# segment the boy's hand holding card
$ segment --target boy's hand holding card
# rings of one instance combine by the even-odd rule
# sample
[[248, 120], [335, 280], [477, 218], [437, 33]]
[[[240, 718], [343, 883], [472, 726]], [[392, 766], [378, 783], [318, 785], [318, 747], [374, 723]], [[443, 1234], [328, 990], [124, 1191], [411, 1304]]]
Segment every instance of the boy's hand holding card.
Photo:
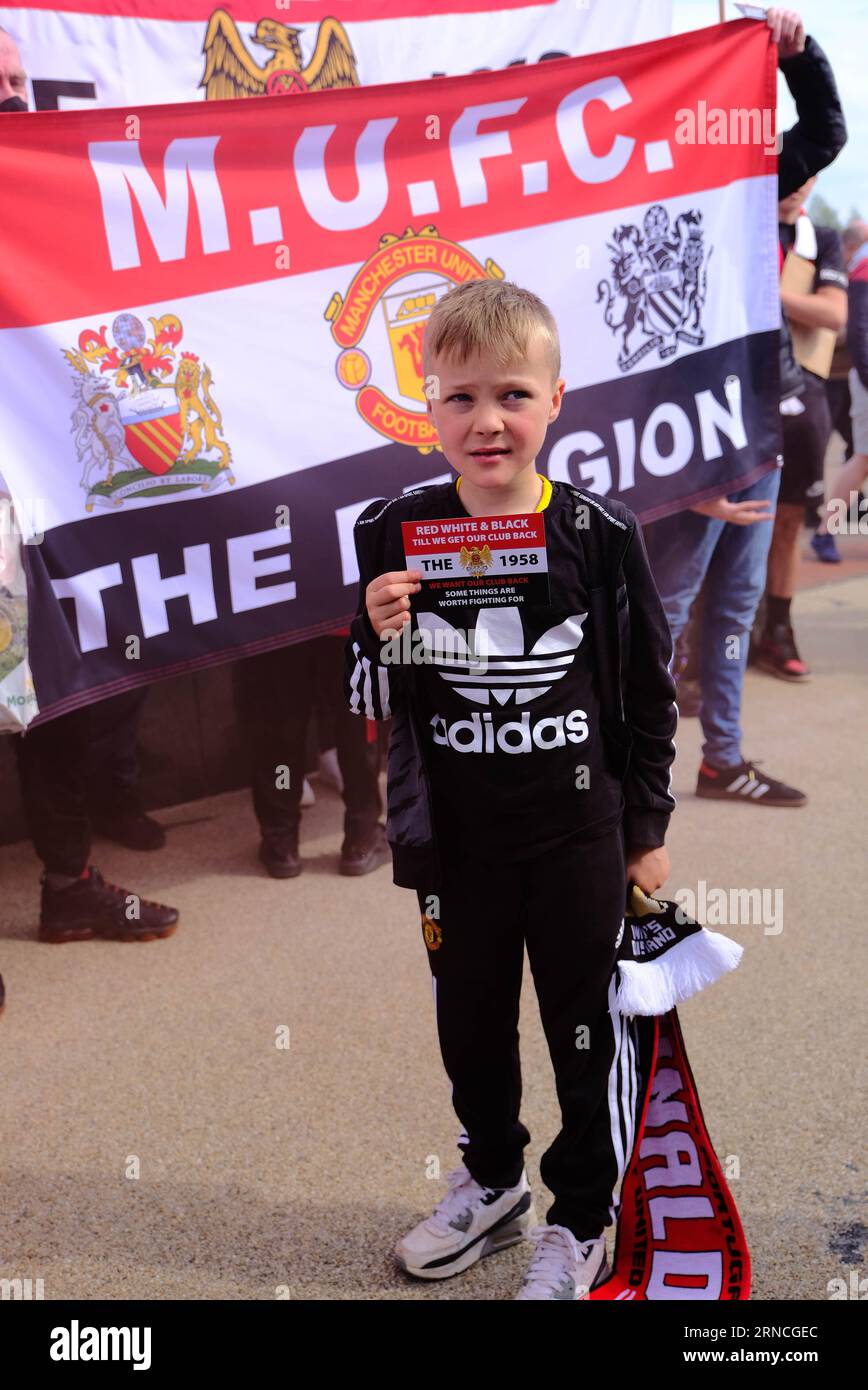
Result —
[[386, 629], [401, 629], [410, 617], [410, 594], [419, 590], [421, 577], [420, 571], [408, 570], [385, 573], [373, 579], [366, 589], [366, 608], [371, 625], [378, 638]]

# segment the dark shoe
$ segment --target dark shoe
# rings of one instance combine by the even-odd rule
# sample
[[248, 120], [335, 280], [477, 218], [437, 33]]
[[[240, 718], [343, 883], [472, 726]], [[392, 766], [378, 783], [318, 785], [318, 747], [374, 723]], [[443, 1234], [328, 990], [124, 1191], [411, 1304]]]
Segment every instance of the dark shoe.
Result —
[[298, 876], [302, 870], [298, 847], [298, 834], [289, 832], [283, 834], [273, 834], [262, 838], [259, 849], [259, 857], [271, 877], [278, 879], [285, 879]]
[[822, 533], [817, 532], [811, 538], [810, 545], [816, 556], [821, 562], [834, 564], [841, 563], [842, 557], [838, 551], [834, 536], [828, 533]]
[[699, 717], [701, 702], [701, 689], [699, 681], [682, 677], [676, 681], [676, 689], [675, 700], [677, 704], [680, 718]]
[[756, 663], [757, 668], [785, 680], [792, 682], [805, 682], [813, 677], [808, 665], [801, 660], [795, 644], [793, 630], [789, 624], [779, 623], [763, 634], [758, 649]]
[[102, 812], [94, 818], [95, 827], [99, 834], [128, 848], [143, 851], [151, 851], [163, 848], [167, 840], [164, 827], [137, 807], [120, 807], [113, 810]]
[[341, 874], [349, 876], [359, 876], [371, 872], [390, 859], [391, 853], [383, 825], [377, 824], [368, 836], [357, 840], [345, 840], [341, 850], [340, 869]]
[[126, 941], [147, 941], [167, 937], [175, 931], [179, 915], [176, 909], [142, 898], [129, 890], [104, 880], [98, 869], [90, 865], [88, 876], [66, 888], [54, 889], [43, 879], [39, 940], [47, 942], [63, 942], [101, 938]]
[[736, 801], [745, 801], [766, 806], [788, 807], [805, 805], [807, 798], [804, 793], [757, 771], [754, 762], [744, 762], [732, 768], [716, 769], [703, 760], [699, 771], [696, 792], [698, 797]]

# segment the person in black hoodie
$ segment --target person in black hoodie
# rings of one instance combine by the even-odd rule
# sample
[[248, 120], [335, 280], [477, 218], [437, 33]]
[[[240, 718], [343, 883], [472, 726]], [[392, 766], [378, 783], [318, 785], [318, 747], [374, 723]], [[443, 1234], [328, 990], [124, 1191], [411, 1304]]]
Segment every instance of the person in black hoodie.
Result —
[[[730, 496], [724, 495], [648, 525], [645, 530], [649, 559], [676, 643], [685, 628], [694, 599], [705, 584], [700, 661], [702, 696], [700, 714], [704, 740], [696, 791], [699, 796], [758, 806], [795, 807], [806, 803], [806, 794], [763, 772], [742, 753], [740, 715], [750, 633], [765, 584], [774, 510], [780, 484], [780, 467], [772, 466], [757, 482]], [[800, 16], [794, 11], [771, 8], [766, 18], [779, 49], [778, 64], [795, 101], [798, 120], [782, 137], [778, 168], [778, 199], [786, 199], [835, 158], [846, 142], [846, 127], [834, 76], [825, 54], [812, 36], [806, 36]], [[781, 399], [800, 393], [804, 387], [785, 320], [781, 332]]]
[[[427, 407], [457, 480], [370, 503], [355, 524], [360, 600], [346, 649], [345, 696], [354, 714], [394, 719], [389, 754], [387, 831], [397, 885], [415, 889], [435, 996], [438, 1037], [463, 1133], [463, 1159], [434, 1213], [397, 1242], [397, 1261], [409, 1274], [434, 1279], [460, 1273], [480, 1257], [529, 1236], [537, 1244], [519, 1299], [574, 1299], [607, 1276], [604, 1228], [613, 1222], [635, 1128], [634, 1041], [618, 1011], [613, 976], [628, 880], [653, 894], [669, 875], [664, 839], [674, 803], [670, 776], [676, 723], [669, 629], [649, 569], [637, 519], [624, 504], [541, 476], [534, 467], [548, 424], [559, 412], [564, 388], [556, 323], [539, 297], [507, 281], [480, 279], [454, 286], [437, 302], [427, 322], [423, 345], [425, 381], [436, 383]], [[544, 1225], [537, 1226], [522, 1153], [531, 1136], [519, 1117], [521, 1086], [517, 1024], [525, 942], [561, 1100], [563, 1128], [541, 1159], [541, 1177], [555, 1197]], [[408, 567], [400, 523], [446, 520], [449, 532], [478, 530], [481, 577], [421, 593], [424, 558]], [[470, 550], [455, 539], [451, 573], [463, 577]]]

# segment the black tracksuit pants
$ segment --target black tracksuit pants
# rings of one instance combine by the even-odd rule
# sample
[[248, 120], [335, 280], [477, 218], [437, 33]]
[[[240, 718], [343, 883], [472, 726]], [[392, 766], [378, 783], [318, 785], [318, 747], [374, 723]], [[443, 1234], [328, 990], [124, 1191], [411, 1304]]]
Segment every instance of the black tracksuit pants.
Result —
[[441, 1053], [453, 1090], [453, 1105], [465, 1131], [458, 1140], [466, 1165], [479, 1184], [497, 1189], [518, 1183], [530, 1134], [518, 1116], [522, 1092], [518, 1023], [525, 944], [553, 1066], [563, 1128], [540, 1159], [540, 1175], [556, 1199], [546, 1214], [547, 1223], [567, 1226], [579, 1240], [597, 1237], [617, 1216], [621, 1184], [633, 1143], [638, 1075], [633, 1024], [613, 1011], [616, 943], [625, 911], [626, 879], [623, 833], [620, 827], [598, 839], [564, 846], [527, 862], [486, 861], [453, 845], [441, 847], [443, 879], [439, 892], [417, 892], [431, 972]]

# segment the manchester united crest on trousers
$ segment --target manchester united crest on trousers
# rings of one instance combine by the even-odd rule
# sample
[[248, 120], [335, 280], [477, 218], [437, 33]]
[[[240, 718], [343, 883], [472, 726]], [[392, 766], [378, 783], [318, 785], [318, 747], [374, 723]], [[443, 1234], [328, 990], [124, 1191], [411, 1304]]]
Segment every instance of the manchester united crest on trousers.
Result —
[[442, 942], [442, 929], [436, 921], [426, 914], [423, 914], [422, 920], [423, 934], [427, 948], [431, 951], [438, 949]]

